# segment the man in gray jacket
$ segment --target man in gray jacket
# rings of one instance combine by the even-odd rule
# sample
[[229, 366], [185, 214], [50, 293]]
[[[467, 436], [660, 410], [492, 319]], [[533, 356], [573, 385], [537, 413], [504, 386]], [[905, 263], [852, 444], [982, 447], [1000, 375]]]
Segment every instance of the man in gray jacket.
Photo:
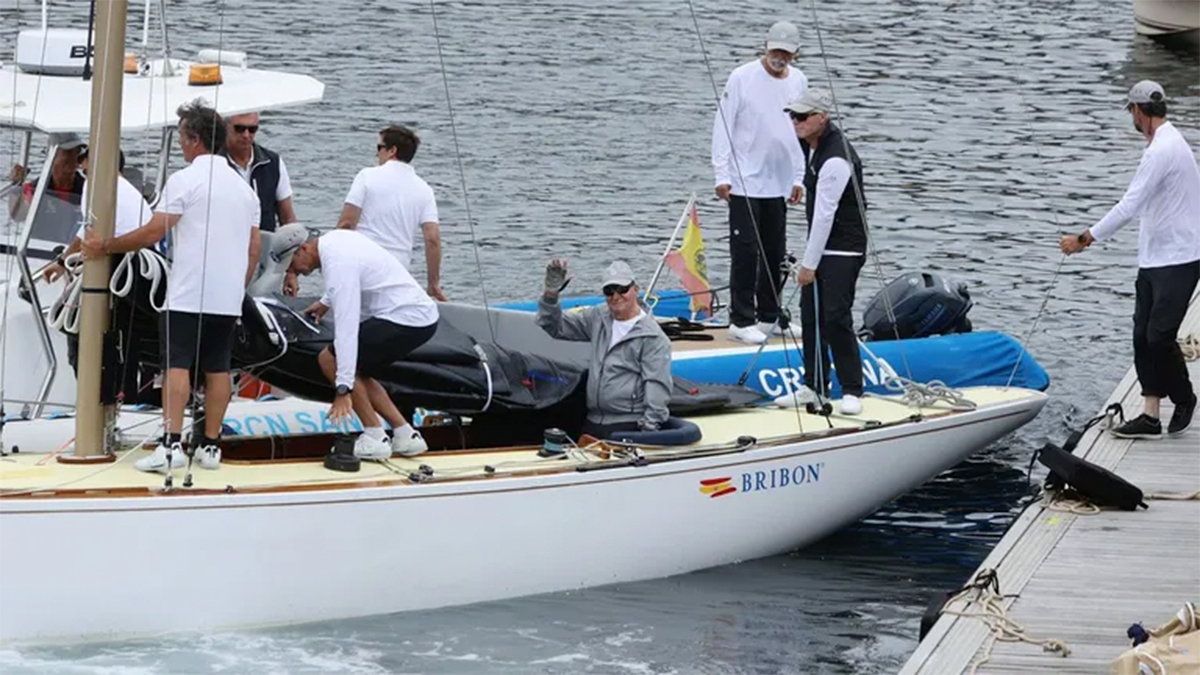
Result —
[[606, 301], [605, 306], [588, 307], [579, 312], [563, 314], [558, 295], [567, 283], [567, 261], [555, 258], [546, 266], [545, 291], [539, 303], [536, 323], [553, 338], [574, 341], [589, 341], [592, 347], [587, 385], [587, 419], [582, 432], [598, 438], [607, 438], [618, 432], [640, 430], [656, 430], [669, 418], [668, 405], [673, 387], [670, 371], [671, 349], [669, 340], [652, 316], [646, 312], [639, 301], [638, 287], [629, 266], [621, 261], [614, 262], [606, 269], [602, 288]]

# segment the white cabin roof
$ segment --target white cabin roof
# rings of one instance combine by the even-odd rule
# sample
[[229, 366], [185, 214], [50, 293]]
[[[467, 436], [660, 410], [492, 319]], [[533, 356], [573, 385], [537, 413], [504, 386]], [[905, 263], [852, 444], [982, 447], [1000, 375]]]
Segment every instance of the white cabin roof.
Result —
[[[123, 84], [122, 133], [176, 126], [178, 122], [177, 107], [202, 97], [223, 116], [283, 108], [318, 101], [323, 97], [324, 84], [310, 76], [285, 72], [243, 68], [229, 65], [221, 65], [223, 83], [215, 86], [189, 86], [188, 69], [190, 62], [171, 59], [176, 73], [170, 77], [162, 77], [163, 61], [159, 59], [150, 61], [151, 75], [125, 74]], [[13, 127], [50, 133], [73, 132], [85, 135], [90, 131], [92, 81], [76, 76], [37, 75], [22, 71], [12, 62], [0, 65], [0, 127]]]

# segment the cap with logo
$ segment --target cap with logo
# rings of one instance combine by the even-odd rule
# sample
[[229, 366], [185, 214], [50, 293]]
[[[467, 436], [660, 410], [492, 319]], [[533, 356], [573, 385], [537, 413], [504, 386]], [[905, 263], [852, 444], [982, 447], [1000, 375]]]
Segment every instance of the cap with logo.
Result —
[[1127, 105], [1140, 104], [1163, 101], [1165, 98], [1165, 93], [1161, 85], [1151, 80], [1142, 80], [1135, 84], [1130, 90], [1127, 99]]
[[790, 103], [785, 107], [785, 111], [791, 113], [803, 114], [814, 113], [828, 113], [832, 111], [832, 100], [827, 92], [809, 87], [801, 98]]
[[799, 31], [795, 25], [786, 21], [778, 21], [769, 28], [766, 44], [766, 50], [781, 50], [793, 54], [798, 52], [800, 44], [800, 38]]
[[623, 286], [631, 285], [635, 281], [633, 273], [629, 265], [623, 261], [617, 260], [610, 264], [605, 270], [601, 287], [602, 288], [612, 285]]

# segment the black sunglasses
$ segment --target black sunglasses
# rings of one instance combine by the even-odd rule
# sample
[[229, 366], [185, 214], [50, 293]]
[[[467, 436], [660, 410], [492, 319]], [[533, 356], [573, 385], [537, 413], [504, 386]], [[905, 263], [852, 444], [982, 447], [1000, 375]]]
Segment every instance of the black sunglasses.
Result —
[[610, 297], [614, 295], [622, 295], [628, 292], [632, 288], [633, 284], [621, 285], [611, 284], [603, 287], [603, 293], [606, 297]]
[[248, 131], [252, 135], [256, 134], [259, 129], [259, 125], [250, 125], [234, 124], [233, 126], [235, 133], [242, 134]]
[[377, 151], [382, 151], [390, 147], [389, 145], [381, 143], [377, 143]]
[[798, 122], [804, 122], [810, 117], [818, 113], [802, 113], [788, 112], [792, 120]]

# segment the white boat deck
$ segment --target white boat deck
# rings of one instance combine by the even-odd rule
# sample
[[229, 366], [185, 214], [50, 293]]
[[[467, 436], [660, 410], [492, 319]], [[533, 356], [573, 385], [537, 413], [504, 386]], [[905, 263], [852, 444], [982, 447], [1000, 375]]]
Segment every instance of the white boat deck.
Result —
[[[218, 471], [193, 470], [194, 491], [224, 490], [229, 486], [240, 491], [393, 484], [410, 482], [409, 475], [426, 464], [440, 477], [461, 480], [487, 480], [515, 475], [572, 471], [586, 464], [601, 465], [609, 460], [606, 452], [580, 452], [565, 460], [538, 457], [536, 448], [525, 448], [430, 452], [413, 459], [395, 457], [385, 464], [364, 461], [358, 473], [340, 473], [324, 469], [321, 460], [225, 461]], [[828, 419], [796, 410], [767, 407], [690, 418], [700, 426], [704, 436], [699, 446], [644, 450], [649, 457], [692, 452], [703, 453], [723, 444], [730, 453], [739, 436], [753, 435], [763, 445], [797, 441], [799, 433], [812, 434], [813, 439], [823, 437], [832, 430], [850, 432], [876, 424], [903, 423], [916, 412], [928, 418], [954, 413], [943, 402], [916, 409], [893, 397], [865, 397], [863, 414], [853, 419], [834, 417]], [[59, 463], [49, 450], [39, 453], [25, 451], [0, 457], [0, 497], [57, 496], [137, 495], [162, 488], [163, 476], [138, 472], [132, 463], [149, 451], [133, 450], [118, 453], [115, 463], [83, 465]], [[981, 406], [1001, 404], [1043, 394], [1022, 389], [968, 388], [961, 393]], [[175, 470], [176, 485], [183, 478], [183, 469]]]
[[[979, 568], [996, 569], [1001, 593], [1020, 596], [1006, 601], [1010, 617], [1024, 627], [1030, 638], [1063, 640], [1071, 650], [1065, 659], [1034, 644], [996, 641], [981, 620], [944, 614], [903, 668], [902, 675], [945, 675], [968, 672], [986, 657], [975, 672], [986, 674], [1049, 673], [1108, 673], [1114, 659], [1129, 647], [1125, 629], [1140, 621], [1149, 629], [1169, 621], [1186, 601], [1198, 601], [1200, 590], [1200, 500], [1174, 501], [1147, 499], [1150, 509], [1131, 512], [1108, 510], [1090, 516], [1047, 510], [1039, 502], [1027, 508]], [[1121, 441], [1094, 427], [1085, 435], [1074, 453], [1123, 477], [1147, 493], [1193, 494], [1200, 489], [1200, 425], [1199, 421], [1184, 435], [1157, 441]], [[1141, 394], [1132, 367], [1105, 405], [1120, 401], [1128, 418], [1141, 413]], [[1200, 335], [1200, 294], [1194, 296], [1180, 335]], [[1200, 384], [1200, 359], [1188, 363], [1193, 386]], [[1163, 402], [1164, 427], [1173, 410], [1168, 401]], [[963, 611], [966, 605], [960, 600], [947, 609]]]

